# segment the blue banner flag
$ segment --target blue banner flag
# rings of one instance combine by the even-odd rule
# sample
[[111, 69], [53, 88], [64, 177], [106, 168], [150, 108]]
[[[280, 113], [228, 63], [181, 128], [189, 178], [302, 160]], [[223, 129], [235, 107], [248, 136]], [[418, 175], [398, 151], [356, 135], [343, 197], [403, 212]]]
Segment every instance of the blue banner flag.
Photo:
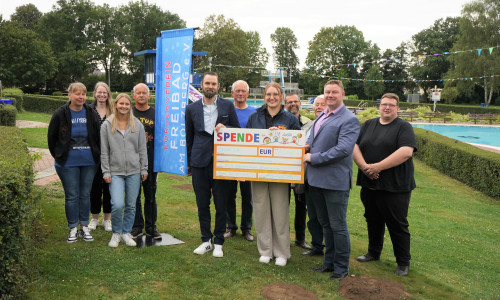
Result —
[[155, 128], [155, 145], [154, 172], [162, 172], [183, 175], [187, 175], [187, 157], [185, 123], [185, 109], [188, 103], [191, 69], [192, 49], [194, 33], [194, 28], [164, 31], [161, 33], [161, 37], [157, 38], [156, 71]]

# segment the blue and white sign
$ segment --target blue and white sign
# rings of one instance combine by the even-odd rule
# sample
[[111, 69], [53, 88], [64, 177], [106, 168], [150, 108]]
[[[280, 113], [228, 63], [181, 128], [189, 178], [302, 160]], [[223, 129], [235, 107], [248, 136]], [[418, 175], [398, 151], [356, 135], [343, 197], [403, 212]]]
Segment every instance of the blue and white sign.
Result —
[[188, 103], [194, 28], [164, 31], [161, 33], [161, 37], [157, 38], [156, 69], [155, 132], [155, 146], [154, 171], [183, 175], [187, 175], [187, 157], [185, 123], [185, 109]]

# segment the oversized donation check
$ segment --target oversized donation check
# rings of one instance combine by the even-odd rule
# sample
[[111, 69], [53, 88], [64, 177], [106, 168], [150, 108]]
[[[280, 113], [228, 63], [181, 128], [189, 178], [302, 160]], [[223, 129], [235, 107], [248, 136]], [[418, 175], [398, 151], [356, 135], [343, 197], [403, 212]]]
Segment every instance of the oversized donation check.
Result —
[[214, 179], [225, 179], [255, 181], [277, 182], [300, 183], [304, 183], [304, 167], [303, 160], [305, 141], [305, 131], [299, 130], [278, 130], [256, 129], [223, 128], [214, 135]]

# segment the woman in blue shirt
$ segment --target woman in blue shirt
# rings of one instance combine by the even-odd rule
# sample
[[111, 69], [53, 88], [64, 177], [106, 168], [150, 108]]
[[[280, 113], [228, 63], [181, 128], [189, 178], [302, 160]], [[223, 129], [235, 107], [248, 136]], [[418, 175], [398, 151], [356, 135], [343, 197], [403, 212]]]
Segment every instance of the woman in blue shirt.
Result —
[[[68, 226], [70, 230], [67, 240], [68, 243], [76, 242], [79, 234], [86, 241], [94, 241], [88, 228], [89, 220], [90, 192], [97, 165], [99, 161], [100, 152], [99, 119], [97, 113], [86, 104], [86, 86], [77, 82], [71, 84], [68, 89], [69, 102], [56, 110], [51, 119], [48, 130], [48, 147], [55, 160], [56, 171], [61, 180], [65, 194], [65, 209]], [[80, 230], [76, 229], [80, 223]]]

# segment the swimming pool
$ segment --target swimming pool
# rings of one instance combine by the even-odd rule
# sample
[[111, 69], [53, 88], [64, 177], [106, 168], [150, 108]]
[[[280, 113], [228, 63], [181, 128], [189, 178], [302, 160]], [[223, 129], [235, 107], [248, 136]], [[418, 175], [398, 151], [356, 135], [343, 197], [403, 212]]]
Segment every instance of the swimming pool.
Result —
[[464, 142], [469, 143], [473, 143], [489, 145], [493, 146], [500, 147], [500, 127], [484, 126], [475, 126], [453, 125], [427, 124], [412, 124], [412, 126], [416, 128], [420, 128], [431, 131], [435, 132], [444, 136]]

